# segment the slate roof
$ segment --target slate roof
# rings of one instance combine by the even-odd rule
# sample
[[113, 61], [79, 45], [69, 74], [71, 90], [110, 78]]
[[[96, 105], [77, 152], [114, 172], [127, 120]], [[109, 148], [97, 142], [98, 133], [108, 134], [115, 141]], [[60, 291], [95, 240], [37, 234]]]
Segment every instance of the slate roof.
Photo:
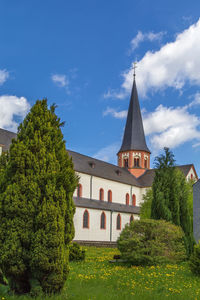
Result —
[[147, 146], [146, 143], [143, 126], [142, 118], [140, 108], [137, 91], [135, 79], [134, 79], [131, 96], [130, 101], [127, 118], [126, 123], [123, 140], [122, 145], [119, 151], [119, 152], [123, 151], [134, 150], [142, 150], [150, 153], [150, 151]]
[[83, 173], [88, 174], [106, 179], [115, 181], [135, 186], [141, 187], [140, 183], [138, 181], [135, 176], [132, 175], [127, 169], [123, 168], [117, 166], [88, 156], [69, 150], [67, 150], [72, 159], [74, 166], [75, 171]]
[[17, 134], [0, 128], [0, 143], [2, 146], [2, 150], [5, 151], [9, 150], [10, 144], [11, 146], [12, 139], [16, 138], [17, 136]]
[[115, 203], [112, 203], [104, 201], [96, 200], [85, 198], [81, 198], [73, 197], [75, 206], [79, 207], [96, 209], [110, 211], [116, 212], [131, 213], [139, 214], [140, 210], [140, 207], [136, 206], [127, 205]]
[[[155, 174], [155, 169], [146, 170], [144, 174], [137, 178], [128, 171], [127, 169], [119, 167], [115, 165], [87, 156], [81, 154], [70, 150], [67, 150], [73, 161], [75, 171], [95, 176], [106, 179], [111, 180], [130, 185], [140, 187], [148, 187], [152, 186], [153, 181]], [[193, 164], [189, 164], [187, 165], [183, 165], [177, 166], [183, 173], [186, 177], [189, 171], [192, 167], [194, 168]]]
[[[139, 183], [143, 186], [148, 187], [152, 186], [153, 181], [154, 179], [155, 173], [155, 169], [148, 169], [150, 170], [146, 170], [146, 171], [143, 175], [138, 178]], [[193, 167], [196, 174], [196, 172], [193, 164], [189, 164], [187, 165], [181, 165], [177, 166], [183, 173], [185, 177], [186, 177], [191, 168]], [[196, 175], [197, 177], [197, 174]]]

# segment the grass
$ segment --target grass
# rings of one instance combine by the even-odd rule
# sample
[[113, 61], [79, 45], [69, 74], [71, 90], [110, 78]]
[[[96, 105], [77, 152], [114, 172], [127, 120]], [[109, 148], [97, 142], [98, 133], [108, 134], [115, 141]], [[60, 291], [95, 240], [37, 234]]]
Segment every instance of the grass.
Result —
[[[112, 258], [114, 254], [118, 254], [117, 249], [86, 247], [86, 262], [74, 262], [70, 263], [70, 273], [64, 289], [61, 295], [46, 297], [42, 296], [37, 298], [39, 300], [90, 300], [116, 300], [120, 299], [127, 300], [131, 299], [152, 300], [159, 300], [170, 299], [177, 300], [186, 299], [188, 300], [193, 299], [200, 300], [200, 278], [193, 276], [189, 268], [187, 263], [179, 265], [170, 265], [144, 268], [142, 267], [128, 267], [121, 264], [111, 263], [107, 262]], [[26, 296], [16, 297], [18, 296], [7, 296], [0, 287], [0, 300], [29, 300], [34, 298]]]

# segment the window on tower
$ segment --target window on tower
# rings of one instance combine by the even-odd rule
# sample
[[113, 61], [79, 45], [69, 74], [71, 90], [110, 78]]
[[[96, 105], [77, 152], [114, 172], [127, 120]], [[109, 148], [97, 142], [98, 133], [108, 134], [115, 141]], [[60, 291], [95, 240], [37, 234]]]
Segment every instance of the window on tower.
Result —
[[139, 167], [140, 165], [140, 159], [136, 157], [134, 159], [134, 167]]
[[147, 168], [147, 158], [145, 158], [144, 163], [144, 168]]
[[124, 167], [127, 168], [128, 168], [128, 158], [125, 158], [124, 161]]

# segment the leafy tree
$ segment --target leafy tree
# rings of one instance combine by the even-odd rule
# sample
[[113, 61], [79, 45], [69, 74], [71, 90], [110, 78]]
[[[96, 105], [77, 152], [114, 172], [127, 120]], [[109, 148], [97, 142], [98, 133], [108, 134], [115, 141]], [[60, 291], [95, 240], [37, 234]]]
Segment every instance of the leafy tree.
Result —
[[184, 244], [184, 234], [181, 228], [163, 220], [157, 220], [148, 219], [136, 221], [126, 225], [121, 234], [117, 242], [118, 248], [121, 253], [121, 257], [126, 260], [133, 265], [153, 265], [163, 263], [177, 263], [182, 261], [186, 259], [186, 250]]
[[140, 219], [150, 219], [151, 217], [151, 207], [152, 203], [153, 195], [152, 189], [151, 188], [147, 190], [146, 194], [143, 195], [143, 203], [141, 204], [140, 213]]
[[175, 167], [175, 162], [173, 153], [167, 148], [163, 148], [165, 153], [157, 157], [156, 156], [155, 165], [156, 167], [155, 176], [152, 188], [153, 192], [153, 196], [151, 210], [151, 217], [154, 219], [163, 219], [172, 222], [176, 225], [180, 225], [185, 233], [185, 243], [188, 255], [192, 252], [193, 246], [193, 236], [191, 224], [191, 217], [189, 211], [189, 190], [184, 176], [182, 172]]
[[49, 110], [46, 99], [36, 102], [18, 129], [17, 139], [13, 141], [10, 148], [10, 152], [1, 164], [0, 197], [0, 267], [7, 278], [10, 286], [13, 291], [17, 293], [24, 293], [36, 290], [42, 290], [47, 293], [59, 292], [62, 288], [66, 279], [69, 270], [68, 265], [68, 250], [67, 246], [74, 236], [73, 217], [75, 210], [72, 197], [77, 184], [77, 178], [73, 169], [73, 164], [66, 151], [65, 144], [61, 130], [62, 123], [55, 113], [55, 104]]

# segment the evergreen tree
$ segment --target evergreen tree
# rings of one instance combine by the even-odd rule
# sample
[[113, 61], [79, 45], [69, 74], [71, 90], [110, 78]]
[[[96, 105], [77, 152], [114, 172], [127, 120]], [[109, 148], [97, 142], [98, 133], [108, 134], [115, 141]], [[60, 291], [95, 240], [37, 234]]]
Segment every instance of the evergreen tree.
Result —
[[156, 170], [155, 172], [155, 176], [152, 188], [153, 192], [153, 196], [151, 208], [151, 217], [154, 219], [163, 219], [165, 220], [181, 226], [185, 234], [185, 243], [188, 255], [192, 252], [193, 246], [193, 234], [191, 224], [192, 223], [189, 208], [189, 192], [188, 185], [182, 172], [175, 167], [175, 162], [173, 153], [167, 148], [164, 148], [165, 153], [157, 157], [155, 161]]
[[37, 101], [18, 129], [17, 139], [13, 141], [6, 159], [1, 164], [0, 197], [0, 217], [1, 221], [0, 230], [0, 267], [8, 279], [11, 289], [18, 293], [24, 293], [41, 287], [43, 291], [48, 293], [57, 292], [61, 290], [67, 277], [68, 271], [68, 244], [74, 236], [73, 217], [75, 210], [73, 202], [73, 193], [77, 185], [77, 178], [73, 169], [73, 164], [66, 151], [65, 144], [61, 130], [62, 123], [55, 113], [55, 104], [49, 110], [45, 99], [41, 101]]
[[151, 188], [147, 190], [146, 194], [143, 195], [143, 201], [141, 205], [140, 212], [140, 219], [150, 219], [151, 217], [151, 208], [153, 196], [152, 188]]
[[188, 254], [192, 253], [194, 244], [193, 231], [193, 225], [192, 227], [193, 219], [191, 213], [190, 215], [189, 201], [191, 197], [189, 183], [187, 183], [183, 174], [180, 170], [177, 169], [176, 171], [177, 189], [177, 193], [179, 197], [180, 213], [180, 225], [182, 228], [185, 234], [185, 242]]
[[155, 176], [152, 187], [153, 193], [151, 216], [154, 219], [163, 219], [167, 221], [173, 221], [174, 224], [179, 225], [180, 221], [178, 217], [178, 213], [177, 198], [174, 192], [174, 188], [173, 186], [175, 178], [175, 164], [174, 155], [170, 152], [168, 148], [164, 148], [165, 154], [159, 155], [161, 156], [156, 157], [155, 161], [155, 165], [156, 169], [155, 172]]

